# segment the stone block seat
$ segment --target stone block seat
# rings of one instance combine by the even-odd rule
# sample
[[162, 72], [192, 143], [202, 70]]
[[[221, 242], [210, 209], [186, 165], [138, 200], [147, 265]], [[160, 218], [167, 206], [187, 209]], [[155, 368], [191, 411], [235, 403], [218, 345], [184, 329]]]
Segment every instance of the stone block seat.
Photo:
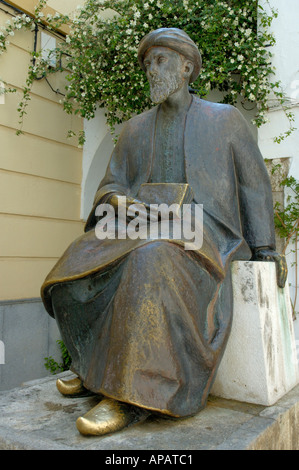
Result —
[[276, 267], [274, 262], [256, 262], [238, 261], [232, 263], [234, 302], [234, 313], [231, 334], [212, 389], [212, 394], [219, 397], [267, 406], [271, 406], [298, 384], [298, 363], [288, 282], [283, 290], [278, 287], [276, 281]]

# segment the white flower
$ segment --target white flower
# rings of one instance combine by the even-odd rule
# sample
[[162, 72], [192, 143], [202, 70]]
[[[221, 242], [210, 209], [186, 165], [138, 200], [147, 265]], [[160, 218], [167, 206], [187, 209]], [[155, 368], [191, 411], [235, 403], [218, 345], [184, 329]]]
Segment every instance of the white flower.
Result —
[[140, 17], [141, 15], [142, 14], [138, 11], [137, 10], [134, 14], [134, 18], [136, 18], [136, 19]]
[[240, 54], [237, 56], [238, 61], [239, 60], [240, 61], [244, 60], [244, 56]]
[[9, 34], [10, 36], [14, 36], [15, 32], [14, 34], [14, 31], [10, 31]]
[[151, 13], [148, 15], [148, 19], [151, 20], [153, 19], [153, 15]]
[[149, 4], [147, 3], [144, 4], [144, 9], [148, 9], [149, 8]]

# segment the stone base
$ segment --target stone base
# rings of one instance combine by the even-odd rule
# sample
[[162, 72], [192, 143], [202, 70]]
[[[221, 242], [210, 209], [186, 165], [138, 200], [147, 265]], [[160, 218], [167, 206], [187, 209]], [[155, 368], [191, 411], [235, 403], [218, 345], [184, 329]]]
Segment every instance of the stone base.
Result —
[[[267, 407], [218, 398], [211, 396], [205, 409], [193, 417], [182, 419], [173, 419], [152, 415], [147, 420], [116, 433], [100, 437], [88, 437], [80, 435], [75, 424], [77, 418], [86, 412], [99, 401], [97, 397], [67, 398], [62, 396], [55, 387], [56, 377], [35, 380], [18, 388], [0, 393], [0, 450], [102, 450], [97, 456], [97, 464], [105, 463], [106, 456], [116, 455], [140, 456], [140, 462], [152, 455], [158, 456], [156, 451], [166, 451], [168, 455], [181, 454], [189, 455], [184, 451], [207, 450], [299, 450], [299, 385], [286, 395], [274, 407]], [[72, 373], [64, 373], [59, 376], [73, 378]], [[143, 454], [140, 450], [147, 450], [151, 452]], [[118, 450], [128, 452], [118, 455]]]
[[275, 263], [257, 262], [234, 262], [232, 267], [233, 273], [234, 305], [234, 314], [231, 334], [211, 392], [215, 396], [268, 406], [272, 405], [294, 387], [299, 382], [297, 354], [288, 285], [283, 289], [277, 288]]

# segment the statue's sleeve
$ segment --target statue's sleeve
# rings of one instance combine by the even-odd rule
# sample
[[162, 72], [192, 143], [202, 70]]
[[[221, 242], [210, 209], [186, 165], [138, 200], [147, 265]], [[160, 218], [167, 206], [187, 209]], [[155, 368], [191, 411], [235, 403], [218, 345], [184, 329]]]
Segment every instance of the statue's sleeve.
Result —
[[127, 171], [129, 148], [129, 142], [128, 135], [129, 133], [128, 124], [126, 124], [119, 137], [118, 141], [110, 158], [105, 175], [99, 186], [95, 195], [92, 209], [88, 217], [84, 230], [87, 232], [95, 226], [96, 222], [95, 211], [97, 206], [101, 203], [105, 203], [110, 195], [117, 194], [126, 195], [128, 190]]
[[246, 121], [238, 110], [234, 107], [234, 128], [232, 138], [232, 147], [238, 190], [240, 212], [240, 216], [243, 230], [243, 235], [250, 248], [262, 246], [268, 246], [275, 249], [275, 238], [272, 194], [270, 180], [262, 155], [254, 139]]

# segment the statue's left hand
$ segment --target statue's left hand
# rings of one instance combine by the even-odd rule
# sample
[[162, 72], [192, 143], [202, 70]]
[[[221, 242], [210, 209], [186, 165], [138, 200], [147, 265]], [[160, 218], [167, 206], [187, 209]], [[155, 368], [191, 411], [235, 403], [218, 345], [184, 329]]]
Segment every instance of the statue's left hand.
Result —
[[287, 278], [288, 270], [285, 255], [280, 254], [268, 247], [256, 248], [258, 249], [253, 250], [253, 255], [251, 259], [253, 261], [271, 261], [276, 263], [277, 283], [278, 287], [283, 288], [285, 284]]

